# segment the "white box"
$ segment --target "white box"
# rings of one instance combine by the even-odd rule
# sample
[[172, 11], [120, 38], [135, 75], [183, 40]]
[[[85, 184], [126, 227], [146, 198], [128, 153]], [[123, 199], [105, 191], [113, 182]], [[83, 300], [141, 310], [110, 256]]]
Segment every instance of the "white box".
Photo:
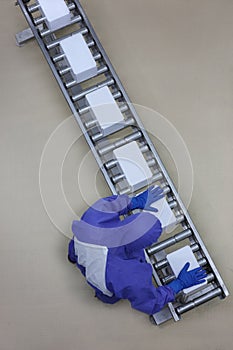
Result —
[[[167, 256], [167, 260], [176, 277], [178, 277], [179, 274], [182, 269], [187, 262], [191, 263], [190, 264], [189, 270], [191, 270], [196, 268], [200, 266], [197, 261], [195, 256], [190, 247], [191, 246], [186, 246], [173, 252], [168, 254]], [[184, 289], [183, 292], [185, 294], [190, 294], [201, 288], [205, 285], [207, 284], [207, 280], [205, 278], [205, 282], [198, 285], [193, 286], [189, 288]]]
[[88, 79], [98, 74], [97, 73], [97, 68], [96, 63], [89, 48], [88, 47], [82, 35], [83, 34], [78, 33], [60, 41], [60, 46], [66, 57], [65, 58], [72, 69], [72, 75], [75, 80], [79, 83]]
[[48, 27], [51, 31], [54, 31], [66, 26], [70, 23], [71, 19], [71, 14], [68, 7], [65, 2], [64, 0], [38, 0], [38, 3], [43, 16], [47, 18], [46, 19], [45, 21]]
[[86, 95], [86, 99], [88, 104], [91, 108], [91, 112], [94, 119], [96, 119], [99, 125], [104, 136], [105, 136], [120, 129], [124, 121], [124, 118], [119, 108], [108, 87], [103, 87], [95, 91]]
[[155, 212], [150, 211], [150, 213], [156, 216], [160, 221], [164, 232], [168, 233], [173, 231], [176, 225], [177, 225], [177, 221], [175, 216], [168, 203], [165, 197], [164, 197], [150, 205], [158, 210], [159, 211], [155, 213]]
[[150, 183], [153, 175], [139, 147], [136, 141], [127, 144], [114, 150], [113, 153], [119, 164], [122, 171], [125, 175], [126, 179], [130, 186], [134, 191]]

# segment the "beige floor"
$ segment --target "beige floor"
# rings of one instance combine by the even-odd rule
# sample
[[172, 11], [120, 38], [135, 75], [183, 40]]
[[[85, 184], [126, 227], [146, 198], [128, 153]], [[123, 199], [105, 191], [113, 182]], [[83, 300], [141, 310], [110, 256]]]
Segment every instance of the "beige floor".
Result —
[[[67, 237], [60, 233], [62, 224], [69, 232], [70, 218], [65, 220], [62, 215], [59, 230], [50, 220], [43, 206], [39, 188], [39, 167], [42, 151], [50, 135], [61, 122], [70, 116], [70, 111], [36, 43], [32, 41], [20, 49], [15, 45], [14, 34], [26, 27], [25, 20], [13, 1], [1, 0], [1, 30], [0, 34], [1, 52], [1, 150], [1, 209], [0, 282], [0, 346], [1, 350], [104, 349], [201, 349], [229, 350], [232, 346], [233, 303], [231, 296], [223, 301], [217, 299], [183, 316], [182, 321], [177, 323], [170, 322], [160, 327], [155, 327], [150, 324], [147, 316], [131, 309], [126, 301], [113, 306], [104, 305], [93, 298], [93, 294], [76, 269], [66, 262]], [[233, 287], [232, 242], [233, 238], [232, 201], [232, 162], [233, 60], [232, 24], [233, 2], [228, 0], [123, 0], [109, 0], [89, 1], [83, 0], [82, 3], [101, 41], [133, 102], [158, 111], [174, 126], [183, 138], [191, 156], [194, 174], [194, 187], [190, 210], [192, 217], [218, 268], [231, 294]], [[96, 184], [89, 176], [96, 171], [93, 158], [85, 156], [89, 150], [81, 137], [71, 149], [64, 164], [64, 190], [71, 206], [79, 215], [89, 202], [108, 192], [104, 180], [98, 174]], [[53, 188], [52, 165], [48, 163], [48, 193]], [[60, 200], [54, 200], [52, 210], [59, 221]], [[84, 160], [80, 177], [82, 187], [78, 187], [77, 173], [79, 162]], [[68, 136], [68, 143], [72, 138], [72, 121], [66, 135], [63, 128], [62, 141]], [[165, 155], [164, 160], [176, 181], [174, 167]], [[163, 157], [166, 153], [162, 146], [158, 145]]]

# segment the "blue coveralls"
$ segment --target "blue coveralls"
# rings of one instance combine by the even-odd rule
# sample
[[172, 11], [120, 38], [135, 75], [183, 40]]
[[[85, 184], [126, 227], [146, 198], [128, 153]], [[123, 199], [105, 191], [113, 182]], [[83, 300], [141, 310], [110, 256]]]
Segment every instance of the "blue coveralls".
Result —
[[[157, 241], [162, 232], [161, 223], [155, 216], [149, 213], [133, 214], [121, 221], [121, 216], [129, 213], [129, 204], [131, 199], [125, 195], [106, 197], [99, 200], [84, 213], [80, 221], [74, 221], [72, 228], [75, 237], [70, 241], [68, 254], [71, 261], [75, 262], [89, 283], [95, 290], [97, 298], [104, 302], [113, 304], [121, 299], [128, 299], [132, 307], [147, 314], [153, 314], [159, 311], [169, 302], [174, 301], [175, 297], [174, 291], [168, 286], [161, 286], [157, 288], [152, 284], [152, 269], [151, 265], [147, 263], [145, 258], [144, 249]], [[105, 240], [106, 233], [111, 235], [113, 229], [112, 241], [108, 236]], [[119, 242], [115, 241], [125, 229], [126, 230], [119, 239]], [[101, 237], [99, 241], [97, 237]]]

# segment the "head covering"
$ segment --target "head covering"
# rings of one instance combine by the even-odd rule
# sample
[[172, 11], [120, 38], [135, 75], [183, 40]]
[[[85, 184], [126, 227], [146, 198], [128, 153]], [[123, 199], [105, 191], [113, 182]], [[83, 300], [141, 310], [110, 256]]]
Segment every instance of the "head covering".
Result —
[[124, 196], [113, 196], [98, 200], [96, 203], [85, 212], [80, 221], [74, 221], [72, 227], [73, 232], [78, 241], [90, 244], [112, 248], [123, 246], [127, 246], [127, 249], [132, 250], [144, 248], [155, 242], [162, 232], [161, 223], [155, 216], [144, 212], [130, 215], [123, 220], [120, 220], [120, 215], [126, 211], [131, 199], [127, 196], [123, 195]]

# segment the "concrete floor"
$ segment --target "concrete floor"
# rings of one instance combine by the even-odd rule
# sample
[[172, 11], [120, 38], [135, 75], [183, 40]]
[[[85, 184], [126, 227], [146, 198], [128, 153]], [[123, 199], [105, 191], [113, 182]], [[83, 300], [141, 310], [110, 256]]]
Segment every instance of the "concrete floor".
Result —
[[[76, 268], [67, 262], [66, 257], [68, 239], [62, 232], [69, 235], [71, 221], [76, 215], [80, 215], [90, 202], [109, 192], [77, 127], [69, 117], [70, 111], [36, 43], [32, 41], [20, 49], [15, 45], [14, 34], [27, 26], [19, 8], [14, 7], [14, 1], [2, 0], [0, 15], [2, 29], [0, 33], [1, 53], [1, 149], [1, 209], [0, 282], [0, 348], [4, 350], [103, 349], [181, 349], [189, 350], [209, 348], [216, 350], [229, 350], [232, 346], [233, 302], [231, 296], [223, 301], [216, 299], [183, 316], [182, 321], [175, 324], [171, 321], [159, 327], [151, 325], [146, 315], [131, 309], [125, 300], [111, 307], [97, 301]], [[89, 1], [83, 0], [82, 4], [128, 93], [133, 102], [159, 112], [171, 123], [184, 140], [190, 155], [193, 168], [193, 192], [189, 211], [230, 292], [233, 288], [232, 235], [233, 221], [232, 208], [232, 162], [233, 60], [232, 24], [233, 2], [229, 0], [143, 0], [109, 0]], [[157, 143], [159, 151], [175, 182], [183, 170], [176, 169], [176, 162], [165, 149], [171, 147], [163, 140]], [[63, 189], [71, 209], [65, 206], [56, 189], [60, 180], [56, 167], [63, 158], [64, 147], [68, 149], [63, 168]], [[47, 213], [42, 202], [39, 185], [39, 168], [43, 149], [49, 137], [63, 121], [62, 128], [58, 129], [47, 150], [50, 158], [43, 158], [41, 189]], [[156, 132], [154, 115], [148, 118], [141, 116], [149, 131]], [[189, 183], [190, 173], [183, 177]], [[185, 197], [186, 191], [180, 194]]]

